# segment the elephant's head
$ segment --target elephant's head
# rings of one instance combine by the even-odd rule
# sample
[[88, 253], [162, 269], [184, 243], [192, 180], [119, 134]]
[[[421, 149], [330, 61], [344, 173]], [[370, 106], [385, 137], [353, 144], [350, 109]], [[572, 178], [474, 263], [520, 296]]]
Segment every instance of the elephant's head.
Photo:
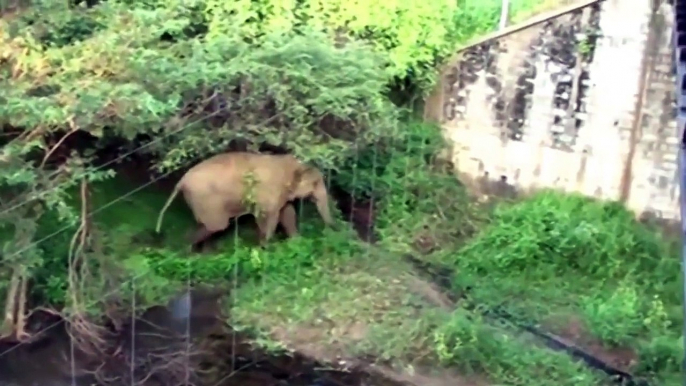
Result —
[[328, 194], [323, 175], [319, 169], [305, 165], [299, 165], [295, 171], [288, 200], [307, 198], [311, 199], [316, 204], [318, 211], [326, 224], [332, 225], [333, 221], [330, 212], [328, 202]]

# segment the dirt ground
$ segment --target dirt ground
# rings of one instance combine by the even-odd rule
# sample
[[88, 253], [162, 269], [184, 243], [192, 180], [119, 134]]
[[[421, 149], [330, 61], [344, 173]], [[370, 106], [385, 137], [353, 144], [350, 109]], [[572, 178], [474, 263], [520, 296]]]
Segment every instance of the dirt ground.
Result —
[[623, 347], [613, 348], [607, 347], [595, 339], [591, 338], [581, 320], [571, 316], [567, 325], [558, 331], [558, 335], [569, 343], [585, 351], [613, 367], [619, 370], [629, 373], [638, 362], [638, 356], [632, 349]]

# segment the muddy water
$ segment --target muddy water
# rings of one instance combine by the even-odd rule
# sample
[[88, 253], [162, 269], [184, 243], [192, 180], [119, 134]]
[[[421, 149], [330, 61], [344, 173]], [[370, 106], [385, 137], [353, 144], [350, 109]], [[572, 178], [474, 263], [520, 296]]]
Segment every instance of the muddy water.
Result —
[[98, 355], [87, 354], [74, 347], [64, 323], [50, 316], [34, 322], [33, 331], [40, 331], [49, 326], [58, 323], [30, 343], [19, 344], [0, 342], [0, 386], [89, 386], [93, 385], [122, 386], [157, 386], [180, 385], [209, 386], [363, 386], [369, 378], [363, 374], [318, 370], [322, 367], [297, 355], [278, 357], [255, 351], [221, 322], [217, 298], [197, 293], [181, 295], [166, 307], [155, 307], [147, 311], [137, 319], [111, 328], [106, 336], [107, 348]]

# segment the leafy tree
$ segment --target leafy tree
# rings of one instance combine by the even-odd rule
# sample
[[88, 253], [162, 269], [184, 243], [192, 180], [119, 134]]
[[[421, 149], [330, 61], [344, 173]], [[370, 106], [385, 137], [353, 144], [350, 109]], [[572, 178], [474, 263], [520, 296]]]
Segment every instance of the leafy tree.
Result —
[[[51, 12], [42, 16], [35, 7], [16, 18], [0, 20], [0, 120], [3, 142], [0, 177], [0, 215], [3, 221], [3, 263], [0, 269], [11, 284], [9, 308], [25, 302], [26, 282], [34, 271], [45, 265], [41, 258], [41, 246], [33, 242], [43, 237], [35, 222], [46, 215], [56, 216], [59, 224], [71, 225], [70, 234], [82, 226], [63, 265], [70, 265], [69, 292], [74, 293], [78, 274], [88, 265], [75, 256], [97, 249], [89, 236], [97, 231], [70, 198], [80, 185], [86, 189], [91, 182], [112, 176], [110, 158], [123, 158], [137, 148], [144, 146], [137, 154], [148, 153], [159, 171], [168, 172], [189, 166], [194, 160], [227, 149], [279, 147], [325, 168], [336, 168], [359, 147], [397, 133], [398, 111], [384, 95], [389, 81], [384, 58], [364, 44], [353, 40], [337, 47], [326, 34], [313, 28], [300, 28], [297, 34], [282, 30], [267, 31], [257, 40], [246, 39], [248, 28], [236, 22], [239, 15], [222, 19], [193, 2], [176, 2], [128, 4], [112, 1], [87, 10], [73, 10], [64, 5], [45, 3]], [[193, 36], [197, 22], [207, 15], [207, 34], [203, 37]], [[117, 146], [115, 155], [105, 160], [103, 149], [111, 150]], [[74, 296], [70, 302], [73, 308], [78, 301]]]

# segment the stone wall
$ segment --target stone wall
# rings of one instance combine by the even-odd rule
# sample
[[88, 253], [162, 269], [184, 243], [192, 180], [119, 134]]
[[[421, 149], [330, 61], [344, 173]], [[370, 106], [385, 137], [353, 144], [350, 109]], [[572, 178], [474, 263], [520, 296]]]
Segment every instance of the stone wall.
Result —
[[552, 187], [605, 199], [620, 199], [639, 214], [648, 214], [665, 220], [678, 219], [678, 184], [676, 176], [676, 133], [673, 70], [671, 47], [671, 6], [648, 0], [606, 0], [462, 51], [444, 72], [439, 86], [427, 102], [425, 116], [440, 121], [451, 144], [452, 159], [460, 173], [469, 177], [488, 194], [495, 187], [518, 190]]

